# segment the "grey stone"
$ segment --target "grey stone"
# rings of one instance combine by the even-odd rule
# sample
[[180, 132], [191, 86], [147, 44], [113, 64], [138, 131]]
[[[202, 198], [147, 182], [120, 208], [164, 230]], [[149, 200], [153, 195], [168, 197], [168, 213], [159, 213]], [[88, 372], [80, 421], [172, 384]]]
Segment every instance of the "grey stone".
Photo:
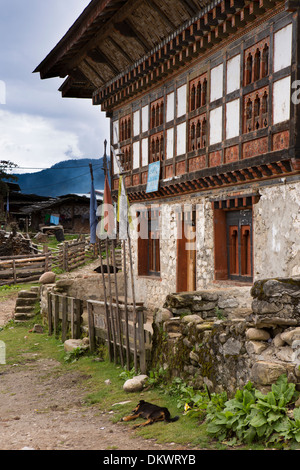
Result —
[[246, 337], [248, 340], [257, 341], [267, 341], [269, 338], [270, 340], [270, 334], [266, 331], [262, 329], [254, 328], [249, 328], [246, 332]]
[[203, 320], [200, 316], [196, 314], [191, 314], [193, 315], [187, 315], [183, 317], [181, 321], [185, 323], [199, 323], [203, 322]]
[[131, 379], [129, 379], [125, 382], [123, 386], [123, 390], [130, 393], [137, 392], [141, 391], [143, 389], [148, 377], [147, 375], [138, 375], [140, 376], [136, 376]]
[[239, 354], [241, 350], [242, 346], [241, 342], [233, 338], [229, 338], [225, 344], [224, 342], [223, 348], [223, 352], [225, 356], [239, 355]]
[[56, 274], [50, 271], [48, 272], [43, 273], [39, 279], [39, 283], [44, 284], [50, 284], [54, 283], [56, 278]]
[[281, 333], [281, 339], [286, 343], [290, 345], [295, 341], [295, 340], [300, 339], [300, 326], [299, 328], [295, 328], [291, 330]]
[[275, 383], [279, 377], [287, 372], [285, 367], [282, 365], [274, 362], [264, 361], [257, 361], [253, 366], [251, 370], [251, 381], [259, 385], [269, 385]]
[[249, 341], [247, 342], [246, 343], [246, 350], [248, 354], [253, 355], [251, 354], [259, 355], [268, 348], [268, 344], [264, 342], [260, 341]]

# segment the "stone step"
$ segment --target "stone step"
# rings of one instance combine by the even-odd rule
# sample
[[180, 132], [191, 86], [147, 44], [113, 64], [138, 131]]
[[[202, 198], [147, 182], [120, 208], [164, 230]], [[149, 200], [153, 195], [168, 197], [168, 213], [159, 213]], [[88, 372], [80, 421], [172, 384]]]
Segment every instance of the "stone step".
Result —
[[25, 298], [17, 298], [16, 302], [16, 306], [34, 306], [37, 300], [37, 298], [27, 298], [23, 297]]
[[25, 321], [30, 319], [34, 317], [36, 315], [33, 313], [15, 313], [14, 318], [14, 319], [16, 322]]
[[25, 298], [36, 299], [38, 298], [37, 293], [33, 291], [21, 290], [18, 294], [18, 298]]
[[40, 286], [31, 286], [31, 287], [30, 291], [36, 293], [38, 295], [40, 292]]
[[34, 307], [32, 306], [17, 306], [15, 309], [15, 313], [34, 313]]

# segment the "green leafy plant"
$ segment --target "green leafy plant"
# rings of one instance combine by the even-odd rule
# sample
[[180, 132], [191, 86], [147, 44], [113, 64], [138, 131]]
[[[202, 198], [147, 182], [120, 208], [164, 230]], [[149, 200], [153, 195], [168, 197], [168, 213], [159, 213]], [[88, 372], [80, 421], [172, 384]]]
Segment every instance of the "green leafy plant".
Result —
[[75, 348], [71, 351], [69, 351], [65, 354], [64, 359], [64, 361], [70, 363], [75, 362], [82, 356], [87, 352], [86, 348], [83, 348], [79, 346], [80, 347]]
[[264, 394], [254, 388], [250, 382], [241, 390], [237, 391], [234, 398], [225, 402], [224, 407], [221, 411], [211, 406], [207, 406], [207, 432], [211, 435], [221, 440], [235, 437], [238, 441], [250, 443], [255, 441], [272, 442], [279, 442], [284, 439], [294, 439], [300, 442], [300, 412], [295, 409], [294, 414], [294, 419], [289, 417], [288, 412], [293, 408], [295, 401], [299, 394], [295, 390], [295, 384], [288, 383], [286, 375], [282, 375], [272, 387], [271, 391], [267, 394]]

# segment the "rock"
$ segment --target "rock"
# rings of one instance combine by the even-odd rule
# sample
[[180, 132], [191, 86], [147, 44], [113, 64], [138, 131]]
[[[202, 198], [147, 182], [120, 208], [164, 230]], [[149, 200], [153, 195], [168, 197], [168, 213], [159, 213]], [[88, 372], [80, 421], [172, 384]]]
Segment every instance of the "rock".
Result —
[[220, 309], [229, 308], [235, 308], [239, 306], [239, 304], [236, 299], [232, 298], [233, 299], [229, 299], [219, 300], [218, 305], [218, 306]]
[[251, 381], [259, 385], [269, 385], [275, 383], [280, 376], [287, 373], [286, 368], [282, 365], [277, 363], [265, 361], [257, 361], [253, 366], [251, 370]]
[[67, 352], [71, 352], [75, 349], [79, 348], [80, 347], [86, 349], [87, 349], [87, 347], [83, 342], [81, 339], [69, 339], [64, 342], [64, 350]]
[[56, 274], [51, 271], [47, 272], [45, 272], [39, 279], [39, 283], [44, 284], [52, 284], [54, 283], [56, 278]]
[[187, 315], [182, 318], [181, 321], [185, 323], [199, 323], [203, 322], [203, 320], [199, 315], [195, 314], [191, 315]]
[[246, 343], [246, 349], [248, 354], [252, 354], [259, 355], [266, 349], [268, 348], [268, 344], [266, 342], [260, 341], [249, 341], [247, 342]]
[[282, 340], [281, 335], [280, 333], [276, 335], [273, 340], [273, 344], [275, 347], [276, 348], [282, 347], [285, 343], [283, 339]]
[[157, 311], [155, 313], [154, 320], [156, 324], [167, 321], [168, 320], [172, 318], [173, 316], [172, 312], [165, 308], [160, 308], [162, 309], [157, 309]]
[[293, 354], [293, 349], [290, 347], [288, 346], [277, 349], [275, 352], [275, 354], [278, 359], [285, 362], [291, 362]]
[[281, 339], [286, 343], [290, 345], [292, 345], [293, 341], [299, 339], [300, 339], [300, 326], [299, 328], [295, 328], [291, 330], [281, 333]]
[[235, 356], [240, 354], [240, 349], [241, 351], [242, 346], [241, 342], [233, 338], [229, 338], [225, 344], [224, 342], [223, 348], [223, 352], [225, 356]]
[[165, 322], [163, 326], [164, 330], [169, 333], [181, 333], [181, 328], [180, 319], [173, 319]]
[[201, 301], [199, 302], [195, 302], [192, 307], [193, 311], [205, 311], [214, 310], [216, 307], [216, 303], [214, 302]]
[[129, 379], [125, 382], [123, 386], [123, 390], [127, 392], [138, 392], [142, 390], [148, 378], [148, 376], [146, 375], [138, 375], [140, 376], [136, 376], [131, 379]]
[[251, 341], [268, 341], [269, 338], [270, 340], [270, 334], [266, 331], [262, 329], [256, 328], [249, 328], [246, 332], [246, 338]]

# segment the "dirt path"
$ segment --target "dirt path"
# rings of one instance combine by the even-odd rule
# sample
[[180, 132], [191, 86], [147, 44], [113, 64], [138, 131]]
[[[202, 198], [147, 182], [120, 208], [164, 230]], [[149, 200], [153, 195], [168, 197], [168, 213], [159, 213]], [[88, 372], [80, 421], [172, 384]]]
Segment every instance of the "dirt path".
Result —
[[86, 377], [76, 372], [62, 373], [59, 363], [51, 359], [29, 362], [21, 367], [11, 366], [4, 369], [0, 367], [0, 439], [0, 450], [22, 450], [25, 446], [37, 450], [173, 450], [179, 447], [169, 444], [162, 446], [151, 440], [145, 440], [137, 436], [133, 430], [121, 422], [111, 423], [112, 412], [101, 412], [97, 406], [87, 407], [83, 405], [83, 398], [87, 392], [84, 386]]
[[[63, 373], [60, 363], [50, 359], [44, 360], [27, 357], [25, 364], [12, 366], [0, 365], [0, 450], [20, 450], [26, 447], [38, 450], [171, 450], [179, 449], [177, 445], [168, 444], [163, 446], [158, 444], [153, 440], [145, 440], [137, 436], [131, 428], [123, 423], [112, 424], [112, 412], [101, 412], [97, 406], [87, 407], [83, 405], [83, 398], [88, 392], [85, 386], [86, 377], [76, 372]], [[0, 308], [0, 326], [5, 324], [14, 314], [16, 296], [1, 301]]]

